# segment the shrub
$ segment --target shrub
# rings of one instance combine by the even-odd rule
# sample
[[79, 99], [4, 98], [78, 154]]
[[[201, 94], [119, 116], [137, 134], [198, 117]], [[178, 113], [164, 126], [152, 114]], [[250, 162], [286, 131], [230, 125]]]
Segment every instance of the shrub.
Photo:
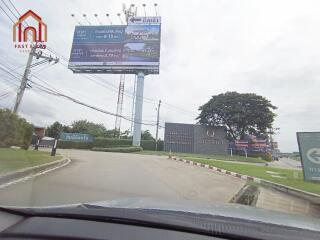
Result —
[[91, 149], [93, 147], [93, 143], [79, 142], [69, 141], [65, 141], [59, 140], [57, 146], [57, 148], [64, 149]]
[[132, 144], [132, 140], [130, 139], [125, 139], [107, 138], [95, 138], [94, 143], [93, 141], [93, 146], [96, 147], [101, 147], [106, 148], [122, 146], [131, 146]]
[[[149, 150], [154, 151], [155, 149], [155, 141], [153, 140], [142, 140], [141, 143], [141, 147], [145, 150]], [[157, 146], [158, 151], [163, 151], [163, 148], [164, 144], [162, 140], [158, 140], [158, 148]]]
[[95, 147], [91, 149], [94, 151], [111, 152], [128, 153], [134, 152], [138, 152], [144, 150], [140, 147], [121, 147], [105, 148]]
[[[264, 153], [266, 152], [248, 152], [248, 157], [256, 158], [260, 158], [267, 161], [272, 161], [272, 154], [268, 152]], [[237, 151], [233, 154], [236, 154], [241, 156], [245, 156], [245, 155], [244, 151]]]
[[33, 131], [33, 125], [29, 123], [23, 118], [19, 117], [18, 115], [11, 112], [10, 110], [6, 109], [0, 109], [0, 146], [3, 147], [18, 146], [24, 149], [28, 149], [29, 145], [30, 145]]
[[[125, 139], [105, 138], [95, 138], [95, 140], [91, 143], [75, 142], [58, 140], [58, 148], [66, 149], [70, 148], [77, 149], [90, 149], [94, 147], [97, 148], [109, 148], [128, 147], [132, 147], [132, 139]], [[145, 150], [155, 150], [155, 141], [151, 140], [141, 140], [141, 147]], [[158, 140], [158, 150], [162, 152], [164, 144], [162, 140]]]

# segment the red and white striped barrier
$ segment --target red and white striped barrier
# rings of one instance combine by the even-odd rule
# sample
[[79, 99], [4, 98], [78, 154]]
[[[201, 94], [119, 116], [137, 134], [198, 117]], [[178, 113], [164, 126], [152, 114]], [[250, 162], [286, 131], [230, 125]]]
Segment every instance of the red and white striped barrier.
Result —
[[226, 175], [238, 178], [238, 179], [247, 180], [259, 183], [262, 181], [258, 178], [253, 177], [245, 175], [219, 168], [205, 164], [196, 162], [190, 160], [186, 160], [169, 154], [168, 160], [169, 159], [182, 162], [188, 164], [195, 166], [196, 166], [209, 169], [220, 174]]

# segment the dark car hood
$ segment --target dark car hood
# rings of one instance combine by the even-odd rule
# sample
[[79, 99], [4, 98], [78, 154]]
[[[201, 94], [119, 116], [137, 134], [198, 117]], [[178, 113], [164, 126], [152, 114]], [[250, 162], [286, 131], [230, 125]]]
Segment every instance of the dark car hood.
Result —
[[[6, 207], [9, 209], [25, 212], [42, 213], [62, 213], [69, 212], [73, 213], [79, 211], [83, 214], [98, 214], [103, 216], [104, 213], [96, 210], [103, 208], [107, 211], [111, 209], [118, 210], [116, 209], [146, 210], [152, 213], [158, 211], [174, 216], [175, 215], [180, 216], [184, 213], [197, 214], [201, 219], [201, 216], [223, 217], [239, 221], [244, 220], [260, 223], [264, 223], [289, 227], [311, 230], [320, 232], [320, 219], [306, 216], [282, 213], [254, 207], [236, 204], [215, 204], [185, 200], [173, 201], [167, 201], [149, 198], [125, 198], [127, 199], [122, 199], [107, 201], [84, 203], [42, 207], [29, 207], [25, 208], [21, 207]], [[6, 208], [4, 205], [2, 208]]]
[[113, 200], [111, 201], [95, 202], [84, 204], [87, 208], [94, 207], [98, 207], [138, 209], [163, 210], [194, 213], [201, 214], [208, 214], [214, 216], [218, 216], [235, 218], [268, 223], [279, 225], [306, 229], [311, 230], [320, 231], [320, 219], [311, 217], [289, 214], [272, 211], [260, 208], [253, 207], [237, 204], [220, 204], [202, 203], [191, 201], [164, 201], [147, 198], [128, 198], [126, 199]]

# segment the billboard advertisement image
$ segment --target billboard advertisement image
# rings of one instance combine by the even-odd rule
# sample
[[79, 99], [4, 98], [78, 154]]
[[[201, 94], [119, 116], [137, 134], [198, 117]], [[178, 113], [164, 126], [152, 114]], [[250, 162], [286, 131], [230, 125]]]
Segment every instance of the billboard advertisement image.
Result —
[[138, 25], [114, 26], [107, 26], [76, 26], [74, 33], [73, 42], [69, 63], [69, 68], [76, 73], [86, 72], [101, 73], [136, 73], [141, 71], [147, 74], [159, 74], [160, 42], [161, 29], [160, 25]]

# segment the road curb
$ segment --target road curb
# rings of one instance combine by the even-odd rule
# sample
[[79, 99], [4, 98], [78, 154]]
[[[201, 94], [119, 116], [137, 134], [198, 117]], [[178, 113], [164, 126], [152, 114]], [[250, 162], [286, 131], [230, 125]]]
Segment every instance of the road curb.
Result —
[[223, 169], [196, 162], [190, 160], [186, 160], [175, 156], [169, 156], [168, 159], [178, 161], [195, 166], [196, 166], [209, 169], [217, 173], [230, 176], [235, 177], [242, 180], [245, 180], [258, 183], [268, 188], [269, 188], [282, 192], [289, 194], [293, 196], [298, 197], [311, 202], [315, 204], [320, 204], [320, 195], [308, 192], [298, 189], [291, 187], [286, 186], [281, 184], [275, 183], [269, 181], [254, 177], [237, 173], [233, 172]]
[[24, 181], [37, 176], [42, 175], [49, 172], [65, 166], [69, 164], [72, 161], [68, 158], [63, 158], [63, 159], [33, 167], [22, 169], [18, 171], [4, 175], [0, 176], [0, 189], [19, 182]]

